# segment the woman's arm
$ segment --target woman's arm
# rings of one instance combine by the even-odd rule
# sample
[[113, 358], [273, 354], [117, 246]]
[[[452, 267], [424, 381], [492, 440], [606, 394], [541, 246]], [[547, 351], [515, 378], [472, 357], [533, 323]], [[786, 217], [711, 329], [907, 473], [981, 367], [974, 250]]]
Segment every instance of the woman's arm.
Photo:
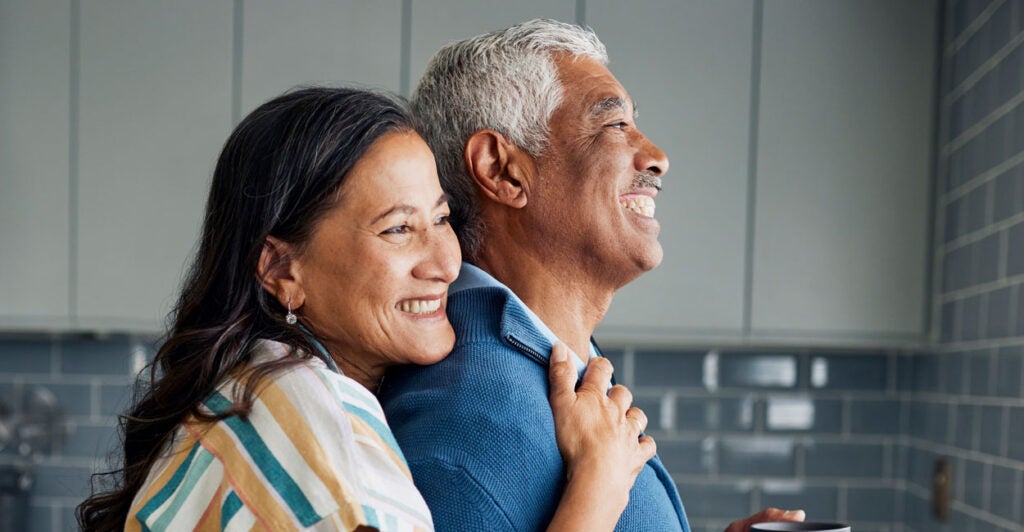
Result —
[[550, 358], [550, 400], [554, 417], [558, 446], [567, 467], [567, 484], [548, 530], [569, 531], [613, 530], [629, 500], [629, 492], [645, 463], [656, 454], [656, 444], [650, 436], [640, 436], [647, 425], [647, 418], [639, 408], [630, 407], [632, 396], [628, 389], [620, 385], [609, 388], [612, 374], [612, 365], [605, 358], [595, 358], [590, 361], [579, 388], [575, 388], [577, 372], [569, 357], [574, 356], [564, 344], [556, 344]]

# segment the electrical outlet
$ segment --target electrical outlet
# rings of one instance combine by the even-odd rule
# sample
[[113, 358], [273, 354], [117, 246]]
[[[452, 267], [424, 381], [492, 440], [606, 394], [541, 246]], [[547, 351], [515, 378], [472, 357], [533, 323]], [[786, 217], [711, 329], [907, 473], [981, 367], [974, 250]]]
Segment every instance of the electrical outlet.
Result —
[[950, 513], [950, 491], [952, 483], [952, 476], [951, 465], [948, 459], [940, 458], [935, 461], [934, 471], [932, 479], [932, 486], [931, 505], [932, 513], [938, 520], [943, 522], [948, 521]]

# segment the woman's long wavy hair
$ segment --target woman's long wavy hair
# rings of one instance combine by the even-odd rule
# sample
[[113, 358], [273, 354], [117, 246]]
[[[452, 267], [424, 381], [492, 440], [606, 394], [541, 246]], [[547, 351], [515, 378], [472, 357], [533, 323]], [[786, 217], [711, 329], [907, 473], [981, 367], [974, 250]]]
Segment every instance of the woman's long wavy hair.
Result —
[[138, 388], [133, 406], [119, 419], [123, 442], [123, 465], [114, 471], [93, 475], [93, 494], [78, 507], [77, 516], [83, 531], [123, 529], [132, 501], [181, 422], [190, 416], [207, 421], [236, 415], [245, 417], [251, 409], [256, 383], [273, 372], [299, 362], [298, 356], [250, 367], [241, 399], [228, 413], [214, 417], [197, 408], [233, 370], [249, 365], [251, 348], [258, 339], [271, 339], [293, 346], [307, 355], [317, 352], [303, 333], [284, 321], [285, 311], [274, 297], [264, 290], [256, 270], [266, 238], [271, 235], [301, 250], [326, 212], [335, 204], [339, 187], [352, 167], [378, 138], [390, 132], [419, 130], [403, 102], [386, 94], [347, 88], [303, 88], [278, 97], [260, 106], [242, 121], [227, 140], [214, 171], [200, 244], [174, 311], [173, 324], [149, 368], [145, 385]]

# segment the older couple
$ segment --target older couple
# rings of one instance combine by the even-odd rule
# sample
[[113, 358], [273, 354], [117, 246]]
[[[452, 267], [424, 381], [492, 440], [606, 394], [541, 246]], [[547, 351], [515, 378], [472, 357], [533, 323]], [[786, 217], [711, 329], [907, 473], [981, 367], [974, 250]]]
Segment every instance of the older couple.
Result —
[[[606, 51], [592, 31], [566, 24], [537, 20], [448, 45], [437, 53], [412, 97], [412, 114], [388, 95], [345, 89], [304, 89], [278, 97], [255, 110], [232, 132], [215, 169], [199, 251], [176, 308], [174, 324], [153, 363], [150, 386], [123, 418], [125, 461], [108, 492], [97, 492], [79, 508], [80, 523], [87, 530], [269, 529], [380, 530], [690, 530], [683, 505], [645, 430], [646, 419], [623, 386], [610, 386], [612, 369], [590, 338], [618, 289], [661, 261], [654, 202], [669, 161], [636, 127], [632, 100], [606, 67]], [[802, 519], [802, 514], [770, 509], [730, 526], [732, 532], [758, 521]]]

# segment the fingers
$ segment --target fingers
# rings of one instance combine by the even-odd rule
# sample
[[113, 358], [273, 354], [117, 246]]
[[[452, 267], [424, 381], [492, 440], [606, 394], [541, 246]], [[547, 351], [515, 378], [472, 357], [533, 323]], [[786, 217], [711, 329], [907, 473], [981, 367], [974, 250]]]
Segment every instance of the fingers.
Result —
[[609, 389], [613, 372], [612, 364], [605, 358], [601, 357], [594, 357], [588, 363], [580, 387], [604, 394]]
[[622, 385], [614, 385], [607, 394], [610, 400], [618, 406], [621, 413], [626, 413], [632, 404], [633, 400], [633, 396], [630, 390], [626, 387]]
[[639, 407], [629, 407], [625, 414], [626, 418], [635, 424], [636, 428], [636, 432], [638, 436], [645, 431], [648, 423], [648, 419], [645, 413]]
[[759, 523], [773, 521], [790, 521], [801, 522], [805, 520], [806, 516], [804, 510], [792, 510], [788, 511], [775, 508], [765, 508], [760, 512], [744, 519], [735, 521], [727, 528], [725, 532], [748, 532], [750, 526]]
[[577, 371], [569, 359], [570, 352], [566, 344], [558, 343], [553, 347], [549, 362], [550, 399], [552, 403], [564, 402], [572, 399], [575, 392], [575, 387], [577, 379]]
[[641, 455], [645, 464], [655, 456], [657, 451], [657, 445], [654, 439], [648, 435], [644, 435], [638, 439]]
[[806, 518], [806, 513], [802, 510], [793, 510], [784, 512], [780, 518], [784, 520], [791, 521], [803, 522]]
[[802, 510], [784, 510], [776, 508], [765, 508], [765, 509], [747, 519], [752, 520], [751, 523], [755, 523], [765, 521], [805, 521], [805, 512]]

